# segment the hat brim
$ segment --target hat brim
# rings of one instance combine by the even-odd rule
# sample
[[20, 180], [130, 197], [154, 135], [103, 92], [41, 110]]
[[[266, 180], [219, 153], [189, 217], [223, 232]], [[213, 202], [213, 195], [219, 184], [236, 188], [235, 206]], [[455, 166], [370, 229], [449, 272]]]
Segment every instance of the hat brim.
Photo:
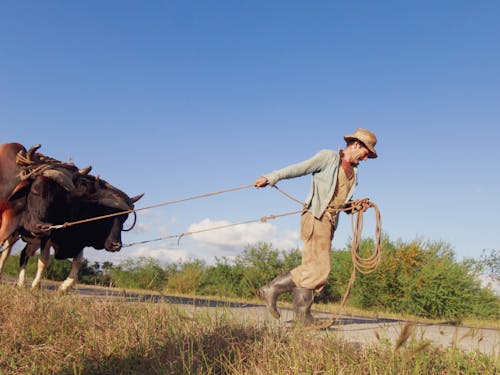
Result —
[[368, 158], [372, 158], [373, 159], [378, 157], [378, 155], [374, 148], [367, 145], [366, 144], [364, 141], [353, 135], [346, 135], [345, 134], [344, 139], [346, 142], [350, 140], [356, 140], [362, 143], [369, 151]]

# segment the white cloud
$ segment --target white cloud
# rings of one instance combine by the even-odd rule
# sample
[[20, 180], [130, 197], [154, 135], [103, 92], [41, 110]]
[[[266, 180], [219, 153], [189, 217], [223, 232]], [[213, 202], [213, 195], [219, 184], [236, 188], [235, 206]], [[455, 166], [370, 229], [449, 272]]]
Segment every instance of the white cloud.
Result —
[[149, 231], [149, 228], [145, 223], [141, 222], [137, 222], [133, 229], [132, 229], [131, 233], [137, 234], [141, 234], [146, 233]]
[[[92, 249], [86, 249], [85, 257], [91, 261], [110, 261], [114, 264], [118, 264], [124, 261], [141, 257], [153, 258], [164, 264], [192, 259], [201, 259], [210, 264], [217, 258], [225, 257], [231, 259], [241, 254], [244, 249], [259, 242], [271, 243], [274, 248], [281, 250], [289, 250], [301, 246], [299, 231], [281, 230], [274, 223], [262, 222], [234, 225], [229, 220], [212, 220], [207, 218], [188, 226], [183, 236], [177, 231], [173, 235], [168, 221], [158, 225], [151, 223], [137, 223], [141, 234], [147, 233], [151, 236], [144, 239], [138, 238], [124, 239], [124, 244], [134, 246], [125, 246], [120, 252], [112, 253], [105, 251], [96, 251]], [[189, 232], [205, 231], [200, 233], [189, 234]], [[150, 242], [141, 244], [141, 240]], [[162, 241], [155, 241], [161, 237]], [[229, 226], [223, 229], [219, 227]]]
[[177, 222], [177, 217], [172, 217], [167, 219], [158, 219], [143, 221], [138, 221], [135, 226], [131, 233], [136, 234], [154, 233], [158, 233], [163, 236], [171, 235], [172, 225]]
[[126, 255], [130, 258], [137, 258], [141, 257], [152, 258], [157, 260], [162, 263], [175, 263], [181, 261], [185, 261], [190, 258], [189, 251], [179, 248], [155, 247], [144, 246], [131, 251]]
[[197, 223], [190, 224], [187, 232], [203, 232], [191, 234], [191, 238], [201, 246], [208, 246], [224, 253], [239, 251], [246, 246], [260, 242], [270, 242], [276, 248], [289, 250], [298, 246], [298, 232], [288, 232], [283, 235], [280, 234], [276, 226], [268, 222], [243, 224], [239, 225], [231, 226], [232, 223], [226, 220], [216, 221], [207, 218]]

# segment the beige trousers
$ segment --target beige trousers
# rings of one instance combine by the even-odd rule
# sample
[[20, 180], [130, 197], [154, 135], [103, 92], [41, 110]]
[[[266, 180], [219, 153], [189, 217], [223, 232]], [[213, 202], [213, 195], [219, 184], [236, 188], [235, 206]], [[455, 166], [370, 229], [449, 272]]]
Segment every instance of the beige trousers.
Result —
[[331, 245], [335, 228], [332, 220], [332, 216], [326, 213], [322, 215], [321, 219], [316, 219], [308, 210], [301, 216], [301, 238], [304, 244], [302, 252], [302, 260], [301, 265], [290, 271], [293, 280], [297, 287], [310, 289], [314, 289], [320, 291], [326, 283], [331, 269], [330, 259]]

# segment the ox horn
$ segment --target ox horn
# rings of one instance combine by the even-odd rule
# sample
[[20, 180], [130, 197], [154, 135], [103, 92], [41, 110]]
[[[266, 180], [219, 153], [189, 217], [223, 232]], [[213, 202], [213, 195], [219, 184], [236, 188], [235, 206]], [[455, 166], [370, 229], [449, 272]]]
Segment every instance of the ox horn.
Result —
[[129, 205], [129, 204], [119, 197], [118, 197], [113, 194], [110, 195], [106, 194], [106, 196], [103, 196], [98, 199], [98, 203], [103, 206], [114, 208], [124, 211], [128, 211], [134, 208]]
[[57, 169], [50, 169], [43, 171], [42, 175], [53, 180], [61, 186], [66, 190], [70, 192], [74, 191], [76, 188], [70, 176], [62, 171]]
[[41, 144], [36, 144], [30, 148], [26, 154], [26, 158], [30, 161], [33, 161], [33, 156], [37, 150], [41, 147]]
[[131, 202], [134, 203], [136, 202], [144, 196], [144, 193], [142, 193], [140, 194], [130, 198]]
[[88, 166], [88, 167], [81, 169], [78, 171], [79, 175], [82, 176], [86, 175], [92, 170], [92, 166]]

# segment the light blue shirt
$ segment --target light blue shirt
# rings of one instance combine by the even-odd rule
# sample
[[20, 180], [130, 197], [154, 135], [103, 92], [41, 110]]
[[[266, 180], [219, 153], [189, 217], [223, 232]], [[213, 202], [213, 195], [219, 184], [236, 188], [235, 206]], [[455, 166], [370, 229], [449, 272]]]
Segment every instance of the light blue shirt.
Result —
[[[334, 194], [337, 183], [338, 170], [340, 165], [340, 151], [328, 150], [321, 150], [310, 159], [300, 162], [264, 175], [263, 177], [267, 178], [268, 182], [271, 186], [284, 179], [289, 179], [306, 175], [312, 174], [312, 182], [310, 192], [305, 202], [307, 209], [318, 219], [320, 219], [331, 200]], [[357, 182], [357, 168], [354, 168], [354, 182], [351, 189], [348, 194], [345, 202], [349, 201], [354, 193]]]

